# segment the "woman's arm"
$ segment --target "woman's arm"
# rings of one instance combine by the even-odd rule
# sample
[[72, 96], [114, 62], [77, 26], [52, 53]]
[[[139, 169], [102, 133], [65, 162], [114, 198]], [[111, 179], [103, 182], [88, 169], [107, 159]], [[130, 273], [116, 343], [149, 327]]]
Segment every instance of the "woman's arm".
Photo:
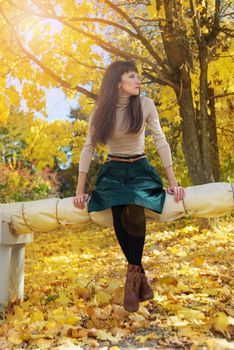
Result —
[[154, 142], [158, 153], [162, 162], [164, 168], [168, 168], [166, 167], [172, 166], [172, 160], [170, 147], [162, 130], [159, 119], [158, 112], [154, 103], [151, 99], [145, 97], [144, 109], [145, 109], [147, 115], [146, 120], [149, 129]]
[[182, 187], [178, 187], [178, 185], [174, 174], [172, 160], [171, 151], [170, 147], [162, 130], [159, 119], [158, 113], [156, 107], [151, 99], [146, 99], [147, 105], [147, 111], [148, 115], [146, 120], [149, 127], [159, 155], [163, 164], [164, 169], [169, 183], [169, 187], [167, 192], [174, 195], [175, 201], [181, 201], [184, 196], [184, 190]]
[[169, 185], [169, 189], [168, 187], [167, 191], [169, 194], [173, 194], [176, 202], [178, 202], [183, 199], [183, 198], [185, 195], [184, 188], [178, 186], [174, 173], [172, 165], [168, 167], [164, 168], [166, 175], [168, 179]]
[[78, 180], [76, 191], [76, 194], [84, 193], [86, 180], [87, 178], [87, 173], [82, 171], [79, 171]]
[[165, 168], [164, 168], [166, 176], [167, 176], [169, 184], [170, 187], [174, 186], [178, 186], [174, 173], [173, 168], [174, 167], [170, 166]]
[[92, 128], [91, 123], [94, 113], [94, 109], [90, 117], [89, 123], [88, 132], [85, 143], [81, 152], [79, 162], [79, 168], [78, 179], [77, 183], [76, 194], [73, 200], [75, 206], [83, 210], [85, 206], [84, 202], [88, 201], [89, 197], [89, 195], [85, 193], [84, 194], [85, 189], [85, 185], [91, 161], [94, 155], [95, 146], [97, 145], [92, 142]]
[[85, 202], [88, 201], [89, 195], [84, 193], [86, 180], [87, 176], [87, 173], [82, 171], [79, 171], [78, 180], [76, 191], [76, 195], [73, 199], [74, 206], [79, 208], [80, 209], [84, 209], [85, 205]]

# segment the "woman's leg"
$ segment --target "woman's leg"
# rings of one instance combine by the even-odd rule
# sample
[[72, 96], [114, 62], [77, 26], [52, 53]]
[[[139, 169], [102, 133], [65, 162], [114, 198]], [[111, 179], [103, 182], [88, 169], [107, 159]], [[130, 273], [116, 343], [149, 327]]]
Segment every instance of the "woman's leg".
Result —
[[126, 230], [128, 234], [128, 260], [130, 264], [141, 265], [141, 261], [144, 247], [146, 231], [146, 220], [144, 212], [144, 207], [134, 204], [128, 204], [126, 209], [127, 215], [123, 217], [126, 218], [125, 224], [123, 226]]
[[126, 205], [116, 205], [111, 207], [112, 211], [113, 221], [114, 229], [119, 243], [126, 258], [128, 261], [128, 235], [126, 231], [124, 229], [122, 224], [124, 212]]
[[133, 204], [126, 205], [120, 205], [112, 206], [113, 221], [116, 234], [118, 240], [125, 256], [129, 264], [140, 265], [142, 257], [145, 239], [146, 229], [146, 221], [144, 213], [144, 207]]
[[149, 286], [142, 270], [141, 260], [143, 252], [146, 229], [146, 221], [144, 213], [144, 207], [133, 204], [129, 205], [122, 205], [112, 206], [113, 221], [116, 235], [123, 251], [128, 262], [128, 265], [124, 290], [124, 294], [123, 305], [124, 309], [131, 312], [136, 312], [139, 308], [139, 301], [147, 300], [152, 298], [152, 291]]

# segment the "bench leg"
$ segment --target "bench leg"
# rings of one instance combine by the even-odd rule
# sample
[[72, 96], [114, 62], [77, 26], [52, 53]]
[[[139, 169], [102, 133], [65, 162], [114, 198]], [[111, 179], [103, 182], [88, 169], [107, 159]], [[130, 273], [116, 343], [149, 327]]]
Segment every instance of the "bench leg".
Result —
[[9, 285], [11, 262], [11, 250], [12, 250], [11, 246], [7, 245], [0, 245], [0, 304], [4, 304], [4, 305], [8, 302], [9, 296]]
[[10, 298], [11, 300], [17, 298], [18, 298], [22, 301], [23, 301], [24, 295], [24, 268], [25, 248], [25, 244], [18, 244], [12, 246], [11, 262], [9, 290]]

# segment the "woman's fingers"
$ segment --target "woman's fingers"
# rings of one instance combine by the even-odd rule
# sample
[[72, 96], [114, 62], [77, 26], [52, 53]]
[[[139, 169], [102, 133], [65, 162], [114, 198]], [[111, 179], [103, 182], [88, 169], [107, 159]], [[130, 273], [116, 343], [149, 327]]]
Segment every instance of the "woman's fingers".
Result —
[[175, 193], [170, 189], [172, 188], [168, 188], [167, 191], [167, 193], [173, 195]]
[[89, 194], [79, 194], [74, 197], [73, 198], [73, 202], [74, 206], [80, 209], [84, 209], [85, 205], [84, 202], [88, 200]]
[[86, 194], [85, 200], [87, 201], [89, 198], [89, 194]]
[[178, 189], [178, 199], [180, 202], [183, 198], [185, 194], [184, 188], [180, 187]]
[[174, 195], [174, 199], [177, 203], [183, 199], [185, 195], [185, 192], [183, 187], [173, 186], [174, 187], [169, 187], [167, 190], [168, 193]]
[[176, 202], [178, 203], [179, 201], [179, 192], [177, 188], [178, 187], [175, 187], [174, 192], [174, 197]]
[[75, 206], [76, 207], [80, 209], [81, 209], [80, 206], [80, 202], [78, 198], [76, 197], [74, 197], [73, 200], [73, 202]]
[[76, 196], [75, 199], [76, 204], [80, 205], [81, 204], [81, 200], [80, 196]]

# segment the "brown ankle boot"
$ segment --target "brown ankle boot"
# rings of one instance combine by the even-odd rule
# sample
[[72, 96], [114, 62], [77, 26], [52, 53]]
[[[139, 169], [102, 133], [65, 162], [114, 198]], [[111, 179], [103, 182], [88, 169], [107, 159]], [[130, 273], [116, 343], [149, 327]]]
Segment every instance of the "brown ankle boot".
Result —
[[138, 310], [139, 308], [139, 291], [141, 280], [141, 266], [139, 265], [128, 264], [128, 266], [125, 285], [125, 289], [123, 305], [124, 309], [130, 312], [134, 312]]
[[144, 301], [149, 300], [154, 298], [154, 293], [151, 287], [145, 274], [145, 272], [142, 265], [141, 266], [141, 281], [139, 293], [139, 297], [140, 301]]

